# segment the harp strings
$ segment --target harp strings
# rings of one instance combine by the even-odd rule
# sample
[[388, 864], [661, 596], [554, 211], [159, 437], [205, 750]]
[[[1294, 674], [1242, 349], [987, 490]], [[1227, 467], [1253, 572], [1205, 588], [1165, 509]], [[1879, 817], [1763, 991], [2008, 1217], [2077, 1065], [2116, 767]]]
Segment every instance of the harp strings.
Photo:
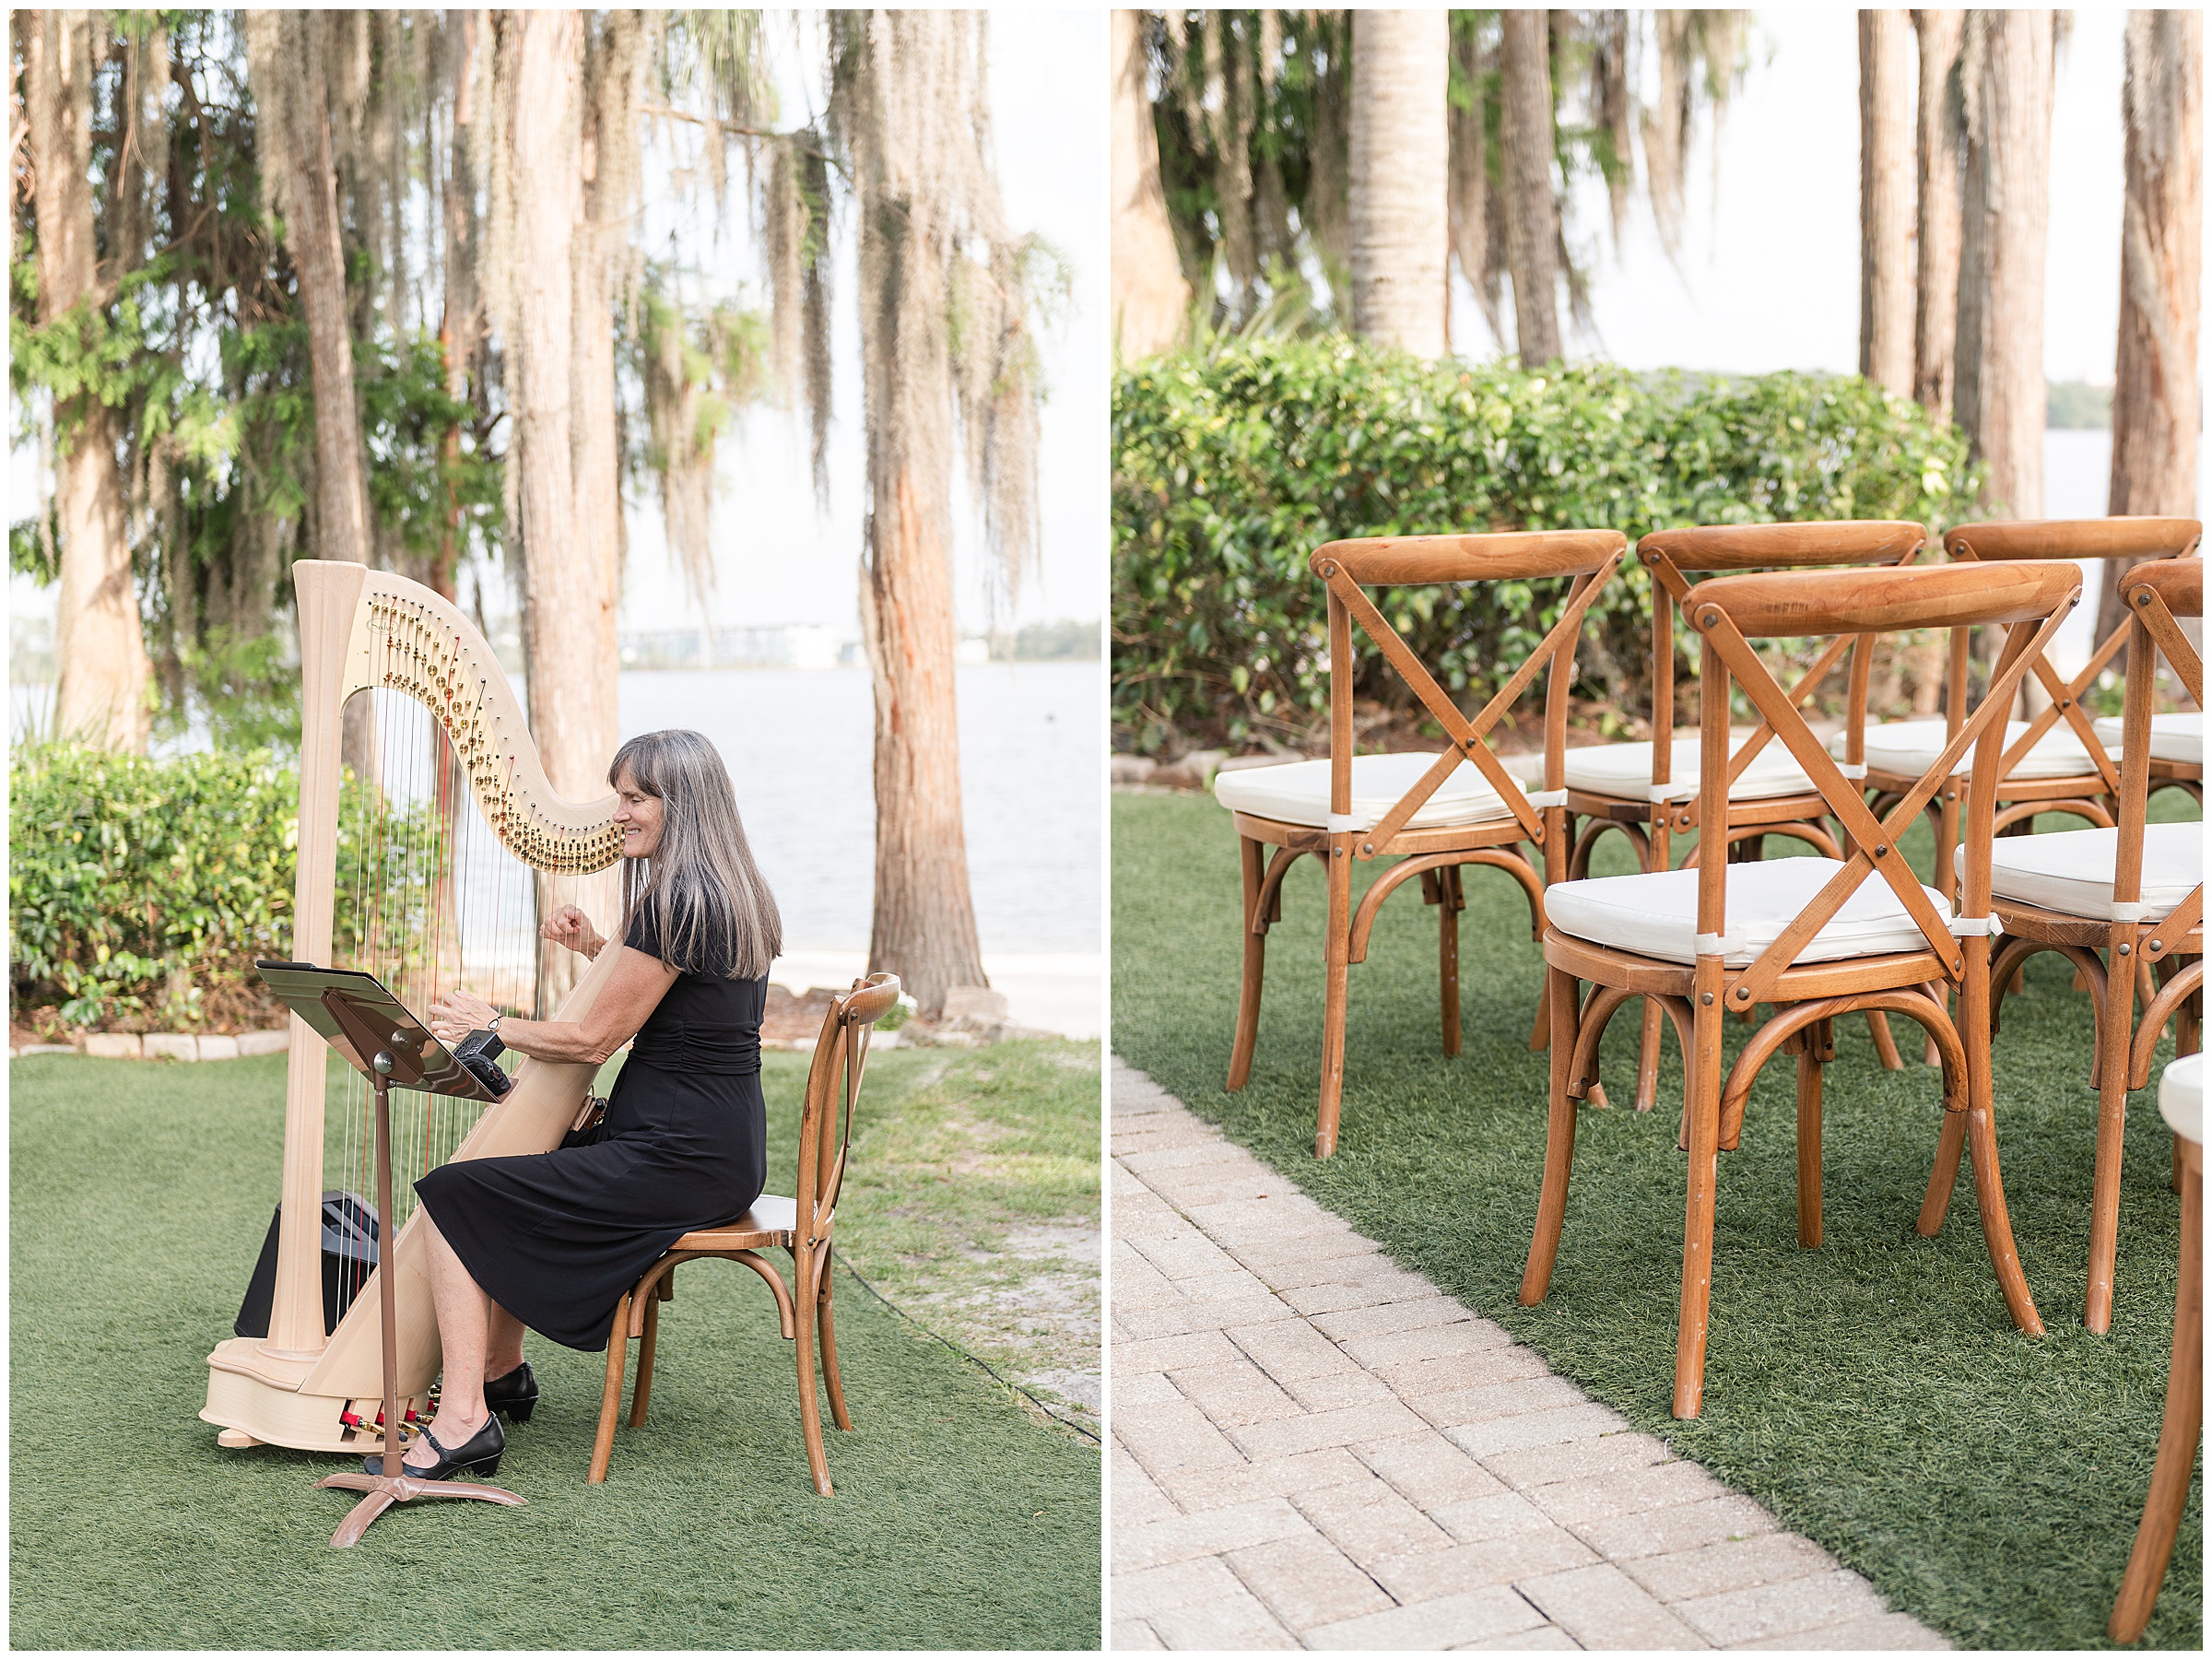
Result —
[[[400, 639], [405, 617], [382, 606], [371, 623], [370, 689], [354, 694], [369, 700], [367, 774], [347, 776], [342, 817], [352, 847], [342, 850], [333, 953], [339, 965], [370, 971], [419, 1017], [449, 989], [467, 991], [503, 1010], [529, 1013], [535, 1004], [535, 923], [533, 873], [504, 847], [477, 807], [452, 741], [429, 710], [394, 684], [422, 685], [425, 642]], [[391, 1091], [394, 1217], [382, 1219], [380, 1235], [392, 1238], [415, 1208], [413, 1180], [450, 1160], [482, 1112], [480, 1104], [412, 1090]], [[355, 1069], [334, 1061], [335, 1111], [326, 1113], [325, 1187], [364, 1196], [374, 1188], [374, 1114], [368, 1083]], [[465, 741], [482, 713], [481, 698], [468, 699], [453, 718]], [[353, 1289], [349, 1276], [341, 1285], [342, 1305]]]

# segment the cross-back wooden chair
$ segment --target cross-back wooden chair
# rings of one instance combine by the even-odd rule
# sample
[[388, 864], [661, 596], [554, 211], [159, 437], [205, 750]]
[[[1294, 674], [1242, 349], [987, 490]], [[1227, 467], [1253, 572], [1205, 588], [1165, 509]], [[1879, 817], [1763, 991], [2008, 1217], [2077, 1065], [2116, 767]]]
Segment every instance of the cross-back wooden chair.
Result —
[[[1639, 540], [1636, 556], [1653, 577], [1652, 700], [1653, 731], [1672, 728], [1675, 701], [1675, 621], [1694, 593], [1692, 577], [1719, 572], [1856, 565], [1898, 566], [1911, 563], [1929, 538], [1926, 527], [1915, 522], [1848, 521], [1691, 527], [1653, 532]], [[1677, 736], [1668, 742], [1607, 744], [1568, 750], [1565, 771], [1570, 823], [1579, 820], [1567, 879], [1586, 877], [1594, 847], [1606, 831], [1618, 831], [1632, 844], [1641, 870], [1669, 869], [1671, 836], [1695, 829], [1700, 821], [1698, 740]], [[1795, 839], [1833, 858], [1841, 850], [1827, 827], [1820, 794], [1765, 724], [1759, 725], [1729, 757], [1725, 842], [1728, 858], [1758, 858], [1769, 834]], [[1644, 1001], [1635, 1098], [1636, 1110], [1648, 1111], [1655, 1100], [1662, 1018], [1657, 1003]], [[1793, 707], [1803, 707], [1849, 652], [1851, 641], [1839, 639], [1796, 680], [1789, 694]], [[1853, 721], [1864, 724], [1868, 653], [1853, 653], [1849, 694]], [[1883, 1016], [1869, 1020], [1885, 1065], [1900, 1065]], [[1594, 1077], [1589, 1086], [1602, 1104], [1603, 1091]]]
[[[1248, 1081], [1256, 1040], [1268, 926], [1280, 919], [1283, 875], [1299, 857], [1312, 855], [1326, 865], [1325, 995], [1315, 1157], [1331, 1157], [1337, 1144], [1345, 1061], [1348, 964], [1364, 961], [1375, 916], [1388, 894], [1415, 876], [1440, 915], [1440, 989], [1444, 1054], [1460, 1053], [1456, 912], [1465, 906], [1459, 873], [1466, 865], [1494, 865], [1520, 881], [1539, 933], [1544, 884], [1565, 875], [1566, 837], [1560, 770], [1574, 652], [1587, 609], [1625, 553], [1626, 537], [1610, 530], [1349, 539], [1318, 548], [1310, 563], [1327, 589], [1331, 750], [1328, 759], [1218, 773], [1215, 795], [1232, 812], [1242, 866], [1244, 952], [1238, 1024], [1226, 1088], [1240, 1090]], [[1571, 578], [1566, 606], [1535, 650], [1473, 718], [1466, 715], [1364, 593], [1365, 586], [1516, 582]], [[1441, 753], [1354, 754], [1354, 627], [1366, 634], [1448, 736]], [[1547, 673], [1544, 790], [1530, 794], [1503, 769], [1487, 736], [1540, 673]], [[1399, 860], [1369, 887], [1356, 910], [1351, 903], [1351, 864], [1380, 858]], [[1542, 867], [1520, 847], [1524, 841], [1538, 848]]]
[[[1543, 1183], [1520, 1301], [1536, 1304], [1550, 1286], [1568, 1196], [1578, 1102], [1570, 1087], [1582, 1065], [1590, 1007], [1624, 994], [1656, 998], [1674, 1020], [1692, 1062], [1684, 1136], [1688, 1169], [1674, 1416], [1694, 1418], [1701, 1407], [1720, 1151], [1737, 1145], [1749, 1088], [1768, 1059], [1785, 1049], [1797, 1057], [1797, 1222], [1801, 1245], [1820, 1243], [1821, 1065], [1833, 1054], [1832, 1021], [1845, 1013], [1871, 1008], [1911, 1018], [1937, 1039], [1944, 1063], [1944, 1108], [1966, 1122], [1985, 1239], [2007, 1308], [2022, 1331], [2042, 1332], [2016, 1254], [2000, 1182], [1988, 1070], [1971, 1068], [1959, 1031], [1930, 983], [1960, 986], [1966, 1022], [1987, 1021], [1990, 808], [1986, 791], [1969, 821], [1963, 914], [1921, 884], [1896, 852], [1897, 842], [1971, 746], [1976, 777], [1994, 783], [2002, 741], [2002, 716], [2018, 685], [2080, 594], [2074, 567], [2022, 565], [1809, 571], [1718, 576], [1700, 585], [1685, 615], [1701, 639], [1700, 806], [1705, 823], [1724, 822], [1730, 748], [1729, 687], [1738, 685], [1808, 775], [1850, 840], [1847, 854], [1740, 864], [1703, 858], [1695, 868], [1563, 882], [1547, 890], [1544, 946], [1552, 1027], [1548, 1130]], [[1864, 635], [1967, 621], [2011, 624], [1988, 699], [1899, 804], [1879, 821], [1750, 643], [1756, 638]], [[1775, 1007], [1723, 1080], [1723, 1018], [1763, 1005]]]
[[[2041, 951], [2059, 952], [2073, 963], [2091, 995], [2098, 1034], [2092, 1078], [2100, 1093], [2085, 1322], [2093, 1332], [2108, 1331], [2112, 1315], [2124, 1120], [2128, 1090], [2147, 1088], [2156, 1042], [2169, 1023], [2177, 1026], [2177, 1049], [2189, 1054], [2201, 1044], [2204, 908], [2202, 822], [2148, 825], [2155, 665], [2161, 654], [2201, 707], [2202, 659], [2181, 629], [2179, 618], [2203, 615], [2203, 559], [2156, 560], [2129, 569], [2120, 584], [2130, 619], [2118, 818], [2116, 826], [2001, 839], [1993, 852], [1994, 902], [2006, 939], [1995, 959], [1991, 1018], [1966, 1032], [1971, 1057], [1985, 1068], [2004, 995], [2024, 962]], [[1932, 1234], [1940, 1224], [1959, 1163], [1958, 1136], [1947, 1122], [1923, 1216], [1922, 1231]]]
[[[2121, 776], [2112, 753], [2121, 741], [2117, 724], [2107, 722], [2101, 734], [2080, 700], [2116, 657], [2128, 636], [2125, 625], [2113, 630], [2070, 680], [2040, 659], [2031, 672], [2051, 700], [2033, 719], [2008, 724], [1995, 823], [1997, 834], [2026, 834], [2040, 813], [2064, 813], [2108, 830], [2114, 822]], [[2120, 517], [2104, 519], [1975, 523], [1954, 527], [1943, 540], [1954, 562], [2185, 557], [2202, 537], [2199, 521], [2181, 518]], [[1878, 813], [1899, 797], [1956, 731], [1968, 694], [1971, 630], [1957, 630], [1951, 635], [1947, 667], [1947, 713], [1941, 718], [1879, 723], [1867, 729], [1865, 781]], [[2171, 757], [2160, 768], [2163, 780], [2184, 785], [2201, 775], [2202, 715], [2160, 718], [2158, 747]], [[1953, 892], [1955, 850], [1964, 805], [1954, 784], [1930, 804], [1936, 832], [1933, 885], [1945, 893]]]
[[[873, 1027], [900, 997], [900, 983], [894, 975], [878, 973], [854, 983], [826, 1012], [808, 1072], [800, 1123], [795, 1197], [761, 1195], [743, 1216], [725, 1225], [686, 1233], [676, 1241], [618, 1302], [610, 1328], [605, 1387], [588, 1481], [604, 1482], [611, 1458], [629, 1341], [641, 1344], [629, 1421], [633, 1428], [644, 1423], [652, 1389], [660, 1304], [674, 1298], [674, 1270], [683, 1263], [707, 1257], [740, 1263], [761, 1277], [776, 1299], [782, 1337], [795, 1344], [800, 1416], [814, 1484], [819, 1495], [832, 1494], [818, 1402], [813, 1337], [818, 1327], [822, 1375], [834, 1419], [841, 1430], [853, 1429], [841, 1387], [833, 1320], [831, 1258], [836, 1208]], [[775, 1266], [759, 1253], [779, 1248], [791, 1255], [794, 1280], [788, 1289]]]

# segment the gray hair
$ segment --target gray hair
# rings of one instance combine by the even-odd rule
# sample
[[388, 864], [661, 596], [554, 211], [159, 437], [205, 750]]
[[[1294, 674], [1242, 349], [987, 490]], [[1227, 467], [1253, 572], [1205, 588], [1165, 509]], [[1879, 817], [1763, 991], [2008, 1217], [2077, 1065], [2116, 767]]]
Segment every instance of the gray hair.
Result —
[[633, 736], [617, 750], [606, 777], [614, 786], [627, 768], [640, 790], [664, 802], [661, 839], [653, 856], [625, 861], [622, 933], [648, 904], [659, 934], [655, 955], [681, 971], [748, 979], [764, 977], [782, 948], [780, 913], [750, 852], [728, 771], [712, 742], [696, 731], [672, 729]]

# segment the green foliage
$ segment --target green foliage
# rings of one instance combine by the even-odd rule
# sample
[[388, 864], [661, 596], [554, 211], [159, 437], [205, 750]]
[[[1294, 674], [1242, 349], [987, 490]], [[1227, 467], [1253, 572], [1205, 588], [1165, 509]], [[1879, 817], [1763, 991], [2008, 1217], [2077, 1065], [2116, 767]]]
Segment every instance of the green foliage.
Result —
[[[1325, 605], [1306, 560], [1333, 537], [1583, 527], [1614, 527], [1632, 538], [1664, 525], [1833, 518], [1912, 518], [1945, 525], [1960, 516], [1978, 489], [1960, 433], [1860, 378], [1783, 373], [1733, 381], [1639, 375], [1603, 362], [1531, 373], [1504, 363], [1430, 362], [1341, 337], [1232, 338], [1124, 369], [1116, 383], [1113, 425], [1113, 634], [1116, 740], [1150, 752], [1177, 730], [1243, 742], [1261, 735], [1302, 736], [1326, 708]], [[1382, 611], [1454, 693], [1487, 694], [1520, 662], [1559, 612], [1567, 584], [1537, 582], [1480, 592], [1413, 586], [1379, 592]], [[1629, 562], [1598, 600], [1577, 662], [1581, 694], [1633, 710], [1649, 700], [1643, 662], [1649, 614], [1649, 575]], [[1371, 654], [1363, 661], [1359, 695], [1404, 704], [1404, 684]]]
[[[260, 1006], [253, 959], [289, 956], [297, 842], [298, 774], [263, 751], [197, 753], [161, 761], [58, 743], [19, 748], [11, 759], [10, 865], [11, 990], [17, 1012], [56, 1005], [65, 1026], [230, 1021]], [[335, 936], [341, 960], [418, 953], [426, 936], [434, 861], [418, 856], [434, 827], [384, 817], [384, 834], [364, 837], [361, 790], [349, 776], [342, 794]], [[349, 888], [379, 896], [372, 913], [359, 904]]]
[[2105, 430], [2111, 427], [2113, 388], [2079, 381], [2049, 383], [2046, 426], [2053, 430]]

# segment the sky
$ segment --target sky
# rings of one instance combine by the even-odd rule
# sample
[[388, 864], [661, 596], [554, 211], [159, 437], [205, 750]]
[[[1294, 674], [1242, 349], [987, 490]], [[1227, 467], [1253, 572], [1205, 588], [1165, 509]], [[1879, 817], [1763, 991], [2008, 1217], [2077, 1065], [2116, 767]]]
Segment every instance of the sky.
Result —
[[[1858, 355], [1856, 14], [1836, 6], [1756, 12], [1752, 67], [1723, 129], [1716, 193], [1709, 123], [1690, 156], [1681, 268], [1661, 251], [1648, 205], [1634, 203], [1621, 249], [1611, 248], [1602, 188], [1591, 185], [1572, 206], [1576, 233], [1592, 262], [1598, 339], [1570, 342], [1640, 369], [1669, 365], [1746, 373], [1786, 368], [1851, 371]], [[1041, 233], [1059, 252], [1072, 275], [1071, 304], [1040, 339], [1050, 395], [1042, 419], [1042, 569], [1012, 614], [1013, 620], [1102, 616], [1107, 552], [1109, 356], [1105, 346], [1107, 132], [1104, 12], [1002, 9], [992, 14], [990, 91], [997, 160], [1008, 224]], [[841, 227], [833, 309], [838, 373], [828, 512], [816, 511], [799, 433], [780, 411], [753, 411], [724, 450], [712, 615], [720, 624], [817, 622], [853, 638], [863, 468], [849, 227]], [[2051, 378], [2111, 383], [2117, 315], [2122, 169], [2121, 11], [2077, 8], [2056, 69], [2045, 364]], [[664, 547], [656, 502], [633, 506], [623, 622], [627, 629], [690, 627], [698, 615]], [[2101, 513], [2104, 434], [2053, 434], [2046, 512]], [[721, 282], [758, 284], [746, 218], [736, 210], [717, 241], [696, 225], [686, 235]], [[991, 620], [973, 525], [962, 512], [954, 550], [963, 629], [978, 631]], [[821, 97], [800, 65], [814, 56], [779, 22], [782, 120], [801, 121]], [[1453, 337], [1462, 352], [1487, 357], [1496, 348], [1464, 286], [1454, 300]], [[52, 606], [17, 578], [16, 606]], [[19, 497], [30, 477], [19, 454], [11, 475]]]

